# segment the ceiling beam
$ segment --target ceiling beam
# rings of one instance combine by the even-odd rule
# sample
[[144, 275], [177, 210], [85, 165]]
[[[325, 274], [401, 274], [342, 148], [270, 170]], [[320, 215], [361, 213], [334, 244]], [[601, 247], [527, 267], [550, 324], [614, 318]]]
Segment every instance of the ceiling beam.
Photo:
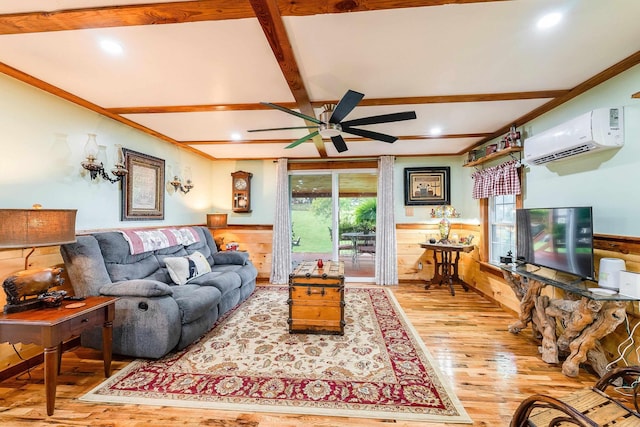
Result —
[[[403, 97], [363, 99], [357, 106], [378, 106], [445, 103], [480, 102], [536, 99], [555, 98], [567, 95], [571, 90], [551, 90], [520, 92], [476, 94], [447, 95]], [[140, 106], [107, 108], [110, 112], [118, 114], [178, 113], [189, 112], [228, 111], [269, 110], [273, 108], [259, 103], [242, 103], [240, 104], [212, 104], [165, 106]], [[323, 101], [311, 101], [311, 105], [315, 108], [319, 108], [326, 104], [337, 104], [338, 100], [327, 100]], [[277, 104], [290, 109], [297, 109], [297, 104], [290, 102], [274, 102]]]
[[[316, 118], [314, 110], [309, 98], [308, 92], [305, 86], [281, 15], [276, 0], [250, 0], [251, 5], [266, 37], [297, 105], [297, 109], [303, 114], [310, 117]], [[327, 157], [327, 153], [321, 137], [318, 135], [312, 139], [321, 157]], [[306, 126], [313, 126], [315, 123], [305, 120]]]
[[[275, 139], [270, 139], [244, 140], [239, 141], [231, 140], [212, 140], [190, 141], [179, 141], [180, 144], [191, 145], [229, 145], [237, 144], [241, 145], [246, 144], [264, 144], [275, 143], [290, 144], [293, 139]], [[413, 135], [397, 136], [398, 140], [419, 140], [442, 139], [482, 138], [487, 137], [492, 134], [488, 132], [484, 133], [445, 134], [435, 136], [433, 135]], [[351, 142], [367, 142], [372, 141], [371, 139], [361, 138], [350, 138], [346, 137], [344, 141]], [[329, 139], [323, 140], [328, 143]]]
[[[148, 4], [100, 7], [43, 12], [31, 12], [0, 15], [0, 35], [84, 29], [181, 23], [250, 18], [255, 16], [253, 8], [247, 1], [213, 0], [200, 0], [164, 3], [153, 3]], [[281, 16], [302, 16], [331, 13], [340, 13], [440, 5], [505, 1], [512, 0], [369, 0], [365, 1], [345, 0], [341, 1], [331, 0], [309, 0], [301, 2], [286, 0], [278, 0], [276, 4]]]

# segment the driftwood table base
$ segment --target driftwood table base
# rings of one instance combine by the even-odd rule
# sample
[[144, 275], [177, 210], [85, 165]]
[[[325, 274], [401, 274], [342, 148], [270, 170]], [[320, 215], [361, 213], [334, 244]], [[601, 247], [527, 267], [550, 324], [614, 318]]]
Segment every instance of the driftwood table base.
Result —
[[[626, 318], [625, 301], [611, 301], [595, 300], [584, 297], [578, 300], [560, 299], [552, 299], [540, 293], [547, 284], [541, 281], [519, 276], [509, 271], [503, 270], [503, 276], [520, 301], [520, 309], [519, 320], [507, 328], [510, 332], [516, 334], [530, 325], [535, 339], [541, 339], [540, 353], [542, 358], [546, 363], [555, 364], [560, 363], [560, 355], [567, 355], [562, 365], [562, 371], [566, 376], [577, 377], [580, 364], [586, 362], [601, 376], [606, 372], [607, 360], [599, 340], [614, 331]], [[564, 327], [558, 336], [558, 321]]]

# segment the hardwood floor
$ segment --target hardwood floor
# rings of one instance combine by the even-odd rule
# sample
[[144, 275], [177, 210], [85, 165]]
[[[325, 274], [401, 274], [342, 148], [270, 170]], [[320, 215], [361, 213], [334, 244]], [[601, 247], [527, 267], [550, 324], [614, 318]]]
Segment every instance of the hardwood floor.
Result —
[[[403, 284], [393, 289], [395, 295], [432, 355], [436, 364], [447, 378], [472, 419], [474, 426], [507, 426], [516, 407], [523, 398], [534, 393], [551, 393], [558, 397], [573, 390], [592, 385], [598, 378], [582, 369], [578, 378], [565, 377], [558, 366], [549, 365], [541, 361], [529, 329], [516, 336], [509, 333], [506, 327], [516, 318], [473, 291], [467, 292], [457, 289], [455, 298], [451, 296], [447, 287], [434, 287], [426, 292], [420, 284]], [[405, 422], [401, 421], [272, 414], [113, 404], [91, 404], [78, 401], [77, 398], [103, 381], [101, 353], [81, 347], [64, 354], [58, 384], [54, 416], [46, 417], [44, 386], [42, 364], [33, 368], [29, 376], [23, 374], [0, 383], [0, 426], [168, 426], [172, 425], [284, 427], [313, 426], [321, 427], [338, 426], [355, 427], [393, 425], [410, 427], [425, 426], [445, 426], [438, 423]], [[129, 360], [115, 356], [112, 366], [114, 373], [126, 366]]]

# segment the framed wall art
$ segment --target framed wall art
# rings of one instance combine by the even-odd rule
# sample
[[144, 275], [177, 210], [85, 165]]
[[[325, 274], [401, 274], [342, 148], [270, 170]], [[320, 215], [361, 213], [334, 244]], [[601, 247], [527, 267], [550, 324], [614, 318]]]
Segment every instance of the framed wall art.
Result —
[[164, 188], [165, 160], [127, 149], [123, 149], [125, 164], [128, 173], [122, 181], [121, 202], [121, 221], [136, 220], [164, 220]]
[[415, 168], [404, 168], [405, 188], [405, 206], [428, 205], [450, 205], [450, 167], [417, 167]]

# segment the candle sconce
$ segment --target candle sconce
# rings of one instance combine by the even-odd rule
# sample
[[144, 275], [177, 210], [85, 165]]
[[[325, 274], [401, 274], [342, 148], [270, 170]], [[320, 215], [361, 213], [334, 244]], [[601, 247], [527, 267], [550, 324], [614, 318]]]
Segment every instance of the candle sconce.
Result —
[[111, 178], [105, 171], [103, 163], [98, 161], [97, 158], [99, 150], [95, 134], [89, 134], [84, 148], [86, 160], [82, 161], [81, 164], [83, 168], [89, 171], [91, 180], [97, 179], [98, 175], [108, 182], [114, 183], [124, 179], [122, 178], [128, 174], [128, 171], [125, 167], [124, 162], [124, 158], [121, 145], [115, 145], [117, 160], [111, 172], [116, 178]]
[[173, 180], [172, 180], [168, 183], [173, 186], [176, 192], [179, 190], [180, 191], [185, 194], [187, 194], [194, 186], [191, 180], [187, 179], [184, 185], [182, 183], [179, 177], [178, 176], [174, 176]]

